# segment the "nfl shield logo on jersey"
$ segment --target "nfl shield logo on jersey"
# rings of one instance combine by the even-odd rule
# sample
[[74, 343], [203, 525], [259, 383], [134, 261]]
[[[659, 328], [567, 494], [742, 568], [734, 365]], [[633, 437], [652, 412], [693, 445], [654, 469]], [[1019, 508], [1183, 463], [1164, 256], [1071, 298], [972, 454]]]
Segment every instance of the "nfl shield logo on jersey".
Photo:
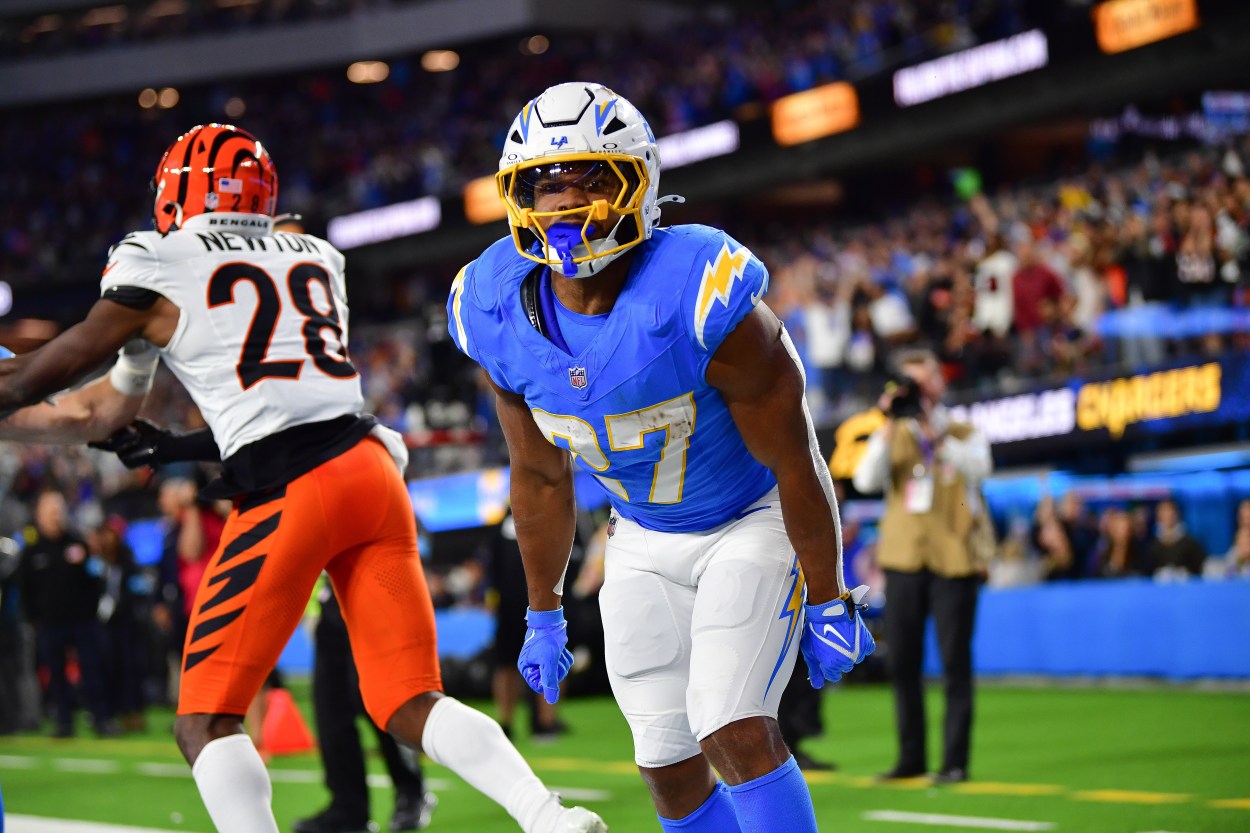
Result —
[[582, 389], [586, 387], [587, 383], [587, 375], [585, 367], [570, 367], [568, 371], [570, 384], [577, 389]]

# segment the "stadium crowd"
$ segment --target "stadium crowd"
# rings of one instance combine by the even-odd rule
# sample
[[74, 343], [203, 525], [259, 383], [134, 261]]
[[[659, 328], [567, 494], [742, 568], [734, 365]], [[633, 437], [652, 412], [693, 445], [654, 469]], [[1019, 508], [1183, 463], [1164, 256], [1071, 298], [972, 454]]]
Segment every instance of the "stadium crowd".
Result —
[[953, 388], [1011, 392], [1036, 379], [1058, 380], [1106, 365], [1150, 366], [1170, 356], [1209, 355], [1250, 346], [1244, 315], [1250, 265], [1250, 179], [1246, 175], [1250, 146], [1243, 141], [1162, 158], [1149, 151], [1126, 167], [1091, 164], [1088, 169], [1040, 187], [1018, 187], [961, 201], [926, 201], [882, 223], [844, 228], [816, 222], [799, 233], [766, 227], [752, 247], [773, 269], [769, 303], [796, 333], [817, 384], [816, 411], [830, 417], [876, 400], [892, 346], [921, 341], [937, 350]]
[[[320, 219], [427, 195], [458, 196], [467, 181], [495, 170], [507, 120], [534, 92], [566, 78], [596, 79], [612, 85], [649, 115], [655, 132], [662, 136], [738, 115], [763, 114], [763, 106], [780, 96], [833, 80], [861, 75], [1020, 30], [1024, 26], [1023, 3], [894, 1], [861, 5], [825, 0], [764, 5], [728, 15], [693, 9], [688, 23], [641, 39], [626, 31], [552, 34], [553, 46], [518, 62], [513, 41], [464, 47], [458, 71], [432, 74], [420, 70], [419, 55], [393, 60], [386, 81], [365, 87], [350, 83], [340, 71], [320, 71], [184, 89], [176, 108], [139, 110], [132, 96], [32, 109], [0, 124], [0, 139], [12, 159], [54, 159], [55, 178], [42, 166], [11, 166], [0, 211], [0, 278], [16, 286], [83, 281], [98, 269], [101, 254], [123, 234], [146, 224], [144, 187], [151, 175], [149, 167], [172, 137], [188, 127], [184, 113], [213, 114], [262, 136], [281, 163], [281, 209]], [[695, 49], [700, 60], [675, 64], [671, 56]], [[263, 14], [240, 7], [220, 11], [226, 15]], [[800, 42], [780, 35], [794, 30], [808, 33]], [[291, 9], [319, 6], [314, 2], [293, 2]]]

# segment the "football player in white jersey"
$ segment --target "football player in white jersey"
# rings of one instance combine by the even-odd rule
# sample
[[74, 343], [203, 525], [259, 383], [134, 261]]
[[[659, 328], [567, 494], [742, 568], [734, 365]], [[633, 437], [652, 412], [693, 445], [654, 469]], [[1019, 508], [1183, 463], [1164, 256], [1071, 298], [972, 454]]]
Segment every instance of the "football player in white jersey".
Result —
[[[134, 338], [154, 344], [198, 405], [210, 428], [178, 439], [150, 427], [140, 432], [153, 458], [221, 459], [224, 474], [204, 492], [233, 500], [234, 509], [197, 594], [184, 653], [175, 734], [215, 826], [224, 833], [276, 833], [268, 773], [241, 722], [248, 705], [294, 630], [321, 571], [327, 571], [342, 603], [369, 716], [407, 745], [418, 748], [504, 807], [527, 833], [594, 833], [608, 829], [598, 816], [580, 807], [565, 808], [532, 772], [493, 720], [441, 694], [433, 611], [417, 550], [414, 514], [396, 459], [407, 455], [402, 443], [364, 414], [360, 380], [346, 353], [347, 312], [343, 256], [325, 241], [310, 235], [272, 232], [278, 177], [268, 153], [252, 135], [231, 125], [210, 124], [190, 129], [165, 151], [154, 178], [156, 231], [129, 234], [112, 250], [102, 278], [102, 296], [84, 320], [32, 352], [0, 362], [0, 408], [12, 432], [36, 431], [40, 418], [52, 421], [54, 408], [39, 405], [42, 417], [10, 415], [82, 379]], [[97, 432], [141, 401], [147, 377], [127, 387], [124, 368], [89, 389], [111, 409], [61, 423], [62, 438]]]

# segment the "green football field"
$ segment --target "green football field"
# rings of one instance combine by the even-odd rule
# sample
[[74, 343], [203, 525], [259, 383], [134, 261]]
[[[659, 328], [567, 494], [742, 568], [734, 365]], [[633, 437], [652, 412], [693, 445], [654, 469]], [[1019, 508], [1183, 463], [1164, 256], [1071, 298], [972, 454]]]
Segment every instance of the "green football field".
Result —
[[[937, 789], [923, 782], [878, 786], [871, 776], [893, 764], [893, 730], [889, 689], [863, 685], [838, 687], [825, 697], [826, 737], [805, 742], [809, 755], [840, 764], [838, 772], [808, 775], [822, 830], [873, 833], [986, 829], [1083, 833], [1237, 833], [1250, 830], [1250, 694], [1167, 687], [1133, 689], [983, 686], [978, 693], [971, 782]], [[161, 830], [212, 831], [188, 772], [169, 737], [170, 714], [155, 713], [147, 735], [100, 741], [87, 734], [70, 741], [30, 735], [0, 738], [0, 779], [11, 831], [100, 829], [49, 825], [21, 817], [85, 820]], [[660, 830], [631, 759], [628, 730], [610, 699], [568, 701], [562, 712], [573, 731], [550, 745], [536, 746], [521, 733], [520, 749], [547, 784], [600, 813], [617, 833]], [[430, 830], [491, 833], [517, 830], [503, 812], [444, 769], [430, 765], [426, 776], [441, 801]], [[279, 827], [321, 808], [325, 799], [316, 755], [278, 757], [270, 764]], [[379, 758], [370, 760], [374, 816], [385, 825], [392, 803]], [[929, 701], [932, 729], [940, 718], [940, 697]]]

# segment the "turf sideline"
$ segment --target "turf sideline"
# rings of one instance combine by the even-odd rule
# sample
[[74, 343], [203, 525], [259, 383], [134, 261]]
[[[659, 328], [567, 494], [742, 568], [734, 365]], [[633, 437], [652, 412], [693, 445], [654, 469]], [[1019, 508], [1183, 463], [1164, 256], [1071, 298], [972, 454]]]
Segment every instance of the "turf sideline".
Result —
[[10, 814], [4, 817], [6, 833], [177, 833], [172, 831], [109, 824]]
[[926, 825], [971, 828], [1016, 831], [1051, 831], [1057, 826], [1052, 822], [1032, 821], [979, 817], [893, 811], [871, 811], [863, 813], [862, 819], [869, 821], [907, 823]]

